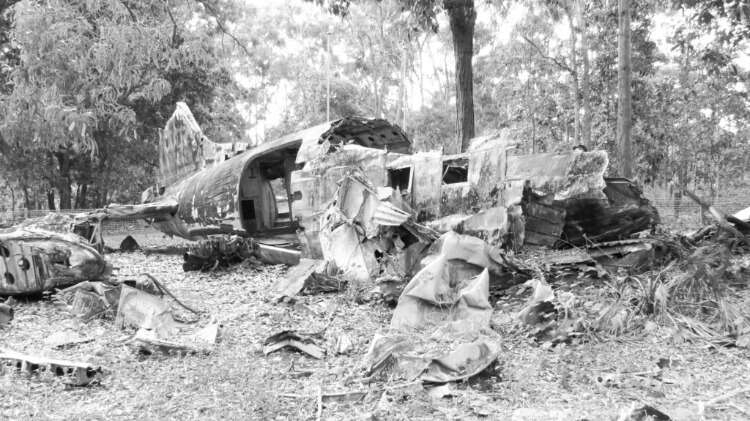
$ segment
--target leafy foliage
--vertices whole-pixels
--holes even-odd
[[[220,55],[207,33],[183,30],[167,19],[187,19],[196,11],[191,9],[170,9],[168,4],[159,2],[133,3],[103,0],[82,3],[58,0],[41,3],[21,0],[14,8],[13,40],[20,52],[20,62],[11,72],[12,91],[0,98],[0,131],[5,141],[3,157],[8,163],[21,162],[30,157],[48,171],[35,172],[48,175],[48,186],[57,188],[61,208],[86,205],[86,188],[92,187],[95,205],[100,206],[111,200],[131,200],[147,187],[154,168],[158,133],[178,100],[187,101],[200,122],[209,127],[222,127],[230,132],[208,131],[219,139],[239,136],[241,126],[238,115],[230,109],[235,97],[229,89],[234,85],[226,69],[216,65]],[[75,184],[85,196],[73,204],[70,189]],[[23,174],[10,172],[22,184],[34,184]],[[124,186],[116,181],[124,178],[136,181]]]

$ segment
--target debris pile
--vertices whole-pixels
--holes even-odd
[[[319,238],[324,259],[332,264],[342,272],[344,278],[355,282],[364,283],[386,276],[407,277],[413,273],[425,251],[437,237],[437,233],[426,227],[415,222],[412,212],[402,200],[398,191],[389,187],[375,188],[359,170],[353,170],[344,176],[340,183],[333,202],[321,218]]]
[[[449,232],[440,237],[440,253],[431,257],[430,261],[409,282],[402,293],[392,318],[389,330],[374,337],[365,360],[366,376],[387,372],[387,376],[405,379],[410,381],[418,378],[427,383],[443,383],[467,379],[479,373],[492,364],[499,354],[499,337],[490,328],[489,322],[493,311],[489,299],[490,280],[506,273],[504,262],[498,251],[477,238]]]

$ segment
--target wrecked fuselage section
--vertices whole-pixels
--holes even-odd
[[[157,187],[144,193],[144,201],[150,203],[174,203],[176,207],[173,213],[154,218],[153,222],[156,228],[166,233],[190,239],[201,239],[213,234],[233,234],[258,238],[294,234],[297,226],[292,204],[295,198],[291,185],[292,173],[311,159],[346,144],[362,145],[375,150],[409,151],[410,142],[401,129],[384,120],[349,117],[290,134],[231,156],[217,157],[217,151],[222,149],[221,145],[210,141],[205,137],[185,104],[178,103],[177,109],[166,125],[160,140],[160,173]]]
[[[451,230],[479,237],[492,245],[517,250],[525,244],[550,247],[585,246],[599,242],[622,240],[659,222],[657,213],[627,179],[604,179],[609,160],[605,151],[552,153],[520,155],[516,143],[504,133],[474,139],[466,152],[449,156],[439,151],[411,153],[411,142],[399,127],[384,120],[349,117],[297,132],[221,160],[216,151],[229,149],[206,139],[186,105],[179,103],[160,140],[160,173],[158,186],[145,194],[147,206],[171,207],[171,211],[150,219],[162,232],[198,240],[212,234],[229,234],[255,238],[261,243],[273,236],[276,244],[299,247],[303,258],[332,259],[332,247],[343,248],[342,244],[372,244],[357,259],[371,269],[388,249],[407,249],[416,243],[430,243],[424,239]],[[355,270],[359,278],[372,269]]]
[[[35,229],[26,228],[0,234],[0,274],[0,296],[34,294],[70,285],[87,280],[100,280],[106,278],[110,270],[100,253],[79,236],[74,234],[64,234]]]
[[[394,207],[413,217],[414,222],[426,225],[438,233],[453,230],[478,237],[493,245],[517,249],[524,244],[551,247],[584,246],[599,242],[626,239],[632,234],[649,228],[659,221],[657,212],[629,181],[622,179],[604,179],[609,157],[604,151],[517,155],[514,143],[503,136],[475,139],[466,154],[444,155],[439,152],[405,154],[348,145],[306,163],[303,168],[292,173],[292,189],[299,200],[294,201],[292,208],[301,229],[301,240],[308,255],[315,258],[326,257],[321,235],[330,216],[327,204],[334,203],[340,208],[348,206],[341,198],[362,196],[361,187],[348,181],[348,172],[355,168],[360,174],[358,178],[369,183],[370,196],[388,197]],[[378,206],[370,206],[358,213],[349,211],[347,216],[350,220],[357,216],[371,218]],[[370,230],[364,224],[365,237],[372,238]]]

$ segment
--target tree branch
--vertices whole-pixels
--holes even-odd
[[[245,53],[249,57],[253,57],[249,50],[237,37],[227,30],[224,24],[217,11],[209,4],[207,0],[196,0],[196,2],[204,6],[211,16],[213,16],[216,20],[217,25],[220,31],[230,37]]]
[[[165,2],[166,7],[165,8],[168,15],[173,25],[172,42],[172,48],[174,48],[178,46],[178,26],[176,21],[170,8],[168,3]]]
[[[544,53],[542,49],[535,43],[530,39],[524,35],[521,35],[522,38],[537,51],[540,56],[544,59],[550,61],[562,69],[568,72],[575,77],[577,74],[576,70],[572,68],[565,63],[559,60]]]

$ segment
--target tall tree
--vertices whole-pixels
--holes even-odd
[[[473,0],[444,0],[444,7],[449,17],[450,26],[453,39],[453,45],[455,61],[456,95],[456,135],[461,143],[461,151],[465,151],[469,147],[470,139],[475,136],[473,90],[473,79],[474,29],[477,16]]]
[[[469,146],[469,140],[475,136],[474,118],[473,77],[474,32],[477,15],[474,0],[398,0],[402,5],[404,9],[410,11],[419,26],[425,30],[437,32],[438,28],[438,22],[437,17],[440,11],[445,11],[449,19],[453,43],[453,54],[455,59],[456,125],[456,142],[463,151]],[[345,16],[349,11],[352,0],[311,0],[319,4],[327,6],[329,11],[335,14]],[[450,145],[443,145],[448,150],[456,150]]]
[[[632,75],[631,60],[631,38],[630,17],[631,11],[630,0],[619,0],[618,5],[619,24],[618,39],[618,88],[617,139],[619,154],[620,170],[622,177],[633,178],[633,157],[631,133],[632,117],[632,110],[631,79]]]

